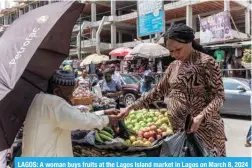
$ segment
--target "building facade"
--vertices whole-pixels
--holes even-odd
[[[96,52],[106,54],[113,49],[119,47],[133,47],[142,42],[137,38],[137,1],[117,1],[113,0],[103,1],[96,1],[88,0],[86,1],[81,1],[86,3],[86,5],[81,16],[73,30],[70,55],[75,57],[82,58],[91,53],[95,53]],[[245,40],[250,40],[251,30],[251,1],[247,0],[239,1],[241,0],[220,0],[216,1],[208,0],[177,0],[175,1],[164,1],[164,5],[166,29],[173,23],[184,23],[193,28],[195,31],[196,40],[199,40],[200,34],[200,25],[199,18],[203,18],[224,11],[229,11],[231,15],[232,24],[232,29],[234,37],[233,41],[227,41],[224,43]],[[19,1],[19,6],[6,10],[0,12],[0,25],[8,25],[10,24],[21,15],[35,8],[54,2],[55,1]],[[150,36],[142,37],[140,39],[147,42],[154,41],[158,41],[158,43],[163,44],[163,38],[161,33]]]

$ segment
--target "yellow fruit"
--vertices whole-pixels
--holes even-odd
[[[152,143],[149,141],[147,141],[143,143],[143,146],[148,146],[146,147],[152,146]]]

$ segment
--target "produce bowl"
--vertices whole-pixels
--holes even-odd
[[[76,106],[79,105],[89,105],[93,103],[93,100],[94,98],[90,96],[91,97],[85,97],[75,98],[77,97],[72,98],[71,103],[72,101],[72,104]]]

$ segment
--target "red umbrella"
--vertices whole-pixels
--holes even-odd
[[[129,53],[124,57],[124,60],[133,60],[133,56]]]
[[[122,47],[115,49],[110,52],[109,55],[112,56],[120,56],[124,57],[125,56],[129,53],[130,53],[132,49],[125,47]]]

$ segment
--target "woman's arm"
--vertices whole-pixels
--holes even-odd
[[[212,118],[214,113],[219,113],[220,108],[222,107],[225,100],[225,96],[222,78],[220,69],[219,65],[215,60],[211,59],[206,63],[206,68],[205,66],[206,72],[206,76],[207,86],[211,102],[210,100],[210,102],[203,110],[200,114],[207,120],[210,121]]]
[[[169,77],[172,69],[172,65],[174,64],[170,64],[170,65],[165,72],[164,76],[163,77],[159,82],[156,87],[155,87],[149,92],[145,95],[143,96],[139,99],[133,104],[125,108],[122,112],[124,117],[126,117],[132,109],[137,110],[146,107],[148,107],[150,103],[151,105],[153,101],[157,100],[167,94],[170,87],[169,82]]]

